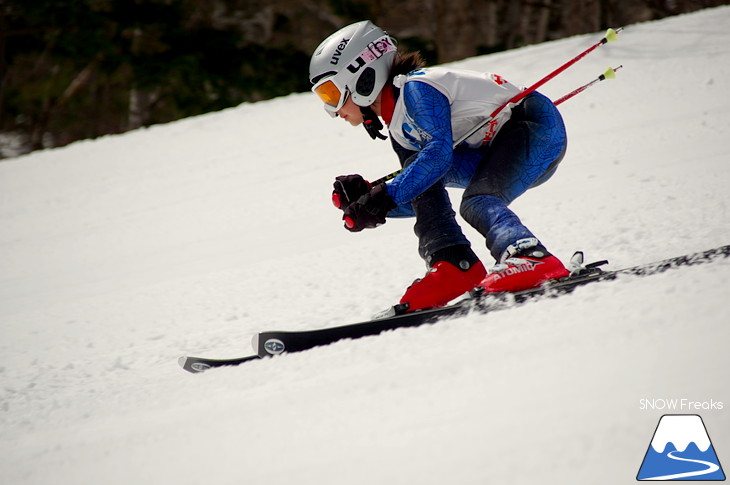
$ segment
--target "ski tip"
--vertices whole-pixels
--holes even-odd
[[[179,367],[185,368],[185,365],[187,361],[187,357],[186,356],[182,356],[178,358],[178,364],[181,366]]]

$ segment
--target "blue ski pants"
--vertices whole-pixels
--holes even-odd
[[[535,236],[508,207],[510,203],[526,191],[547,181],[555,172],[566,151],[567,137],[562,117],[550,99],[534,91],[512,110],[512,115],[489,146],[476,150],[462,149],[471,153],[462,155],[481,158],[465,190],[459,209],[461,217],[485,237],[486,245],[497,262],[509,246],[518,240]],[[458,224],[443,182],[438,182],[410,202],[416,217],[415,232],[419,239],[419,254],[428,262],[429,256],[440,249],[455,245],[470,245]],[[460,155],[461,148],[456,148],[455,157]]]

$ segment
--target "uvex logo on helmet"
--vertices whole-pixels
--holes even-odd
[[[376,59],[378,59],[388,52],[395,49],[389,37],[384,36],[368,44],[365,50],[363,50],[353,63],[347,66],[347,69],[353,74],[358,72],[362,66]]]
[[[348,43],[350,39],[346,38],[343,38],[336,48],[330,60],[330,64],[337,65],[344,50]]]

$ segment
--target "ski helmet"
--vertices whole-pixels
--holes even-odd
[[[333,117],[346,101],[348,96],[352,96],[353,103],[361,107],[368,107],[373,103],[386,83],[390,69],[396,56],[397,42],[383,30],[367,20],[349,25],[333,33],[318,46],[311,58],[309,72],[310,81],[313,85],[312,90],[324,103],[325,110]]]

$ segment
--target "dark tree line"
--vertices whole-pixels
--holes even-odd
[[[408,50],[420,49],[432,64],[563,37],[723,4],[729,1],[653,0],[447,0],[357,1],[339,0],[0,0],[0,145],[0,157],[158,123],[308,89],[307,70],[310,53],[327,34],[353,21],[370,18],[396,36]],[[7,145],[12,140],[16,146],[11,150]]]

